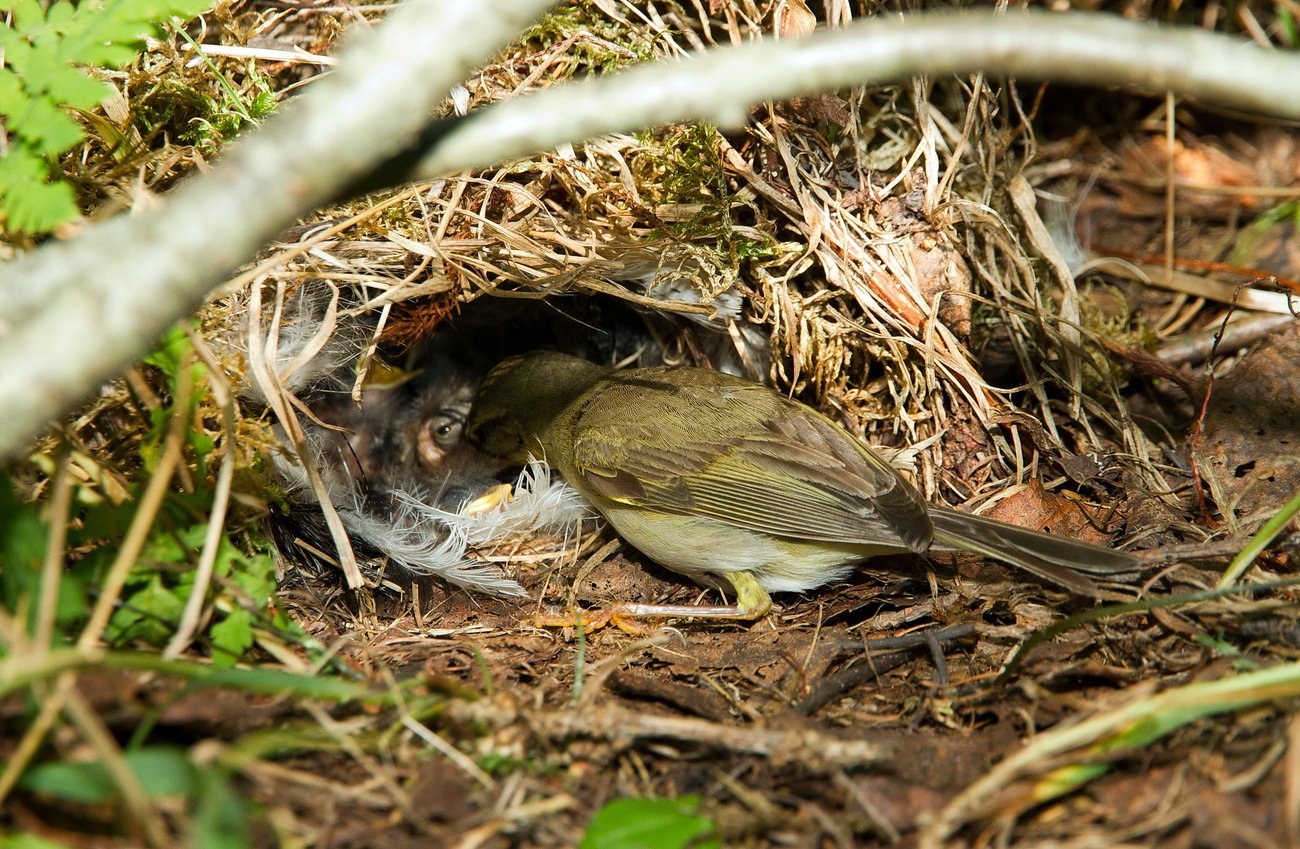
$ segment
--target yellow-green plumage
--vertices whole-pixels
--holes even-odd
[[[1139,562],[1131,555],[931,505],[887,461],[826,417],[759,384],[707,369],[655,368],[616,371],[562,354],[543,352],[503,361],[483,381],[467,426],[468,436],[488,452],[522,462],[530,454],[542,457],[609,520],[620,535],[654,560],[701,583],[737,592],[737,608],[707,608],[709,614],[755,619],[770,608],[769,592],[808,590],[842,577],[858,562],[878,554],[905,551],[925,553],[933,543],[995,557],[1079,593],[1093,595],[1098,588],[1079,572],[1105,574],[1135,570]]]

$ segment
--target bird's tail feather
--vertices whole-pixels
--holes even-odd
[[[1094,545],[1062,536],[1055,536],[953,509],[931,506],[930,515],[933,523],[935,543],[942,547],[972,552],[1013,565],[1042,579],[1083,595],[1096,597],[1101,593],[1096,584],[1082,573],[1100,576],[1139,571],[1141,561],[1130,553]]]

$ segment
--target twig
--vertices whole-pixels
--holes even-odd
[[[249,58],[273,62],[315,64],[330,68],[337,64],[337,60],[333,57],[314,54],[300,49],[286,50],[229,45],[201,44],[187,45],[181,49],[185,52],[197,52],[207,56],[220,56],[236,58]],[[197,56],[186,65],[193,66],[201,62]]]
[[[1300,691],[1300,665],[1292,663],[1211,681],[1201,681],[1152,695],[1144,695],[1079,722],[1059,726],[1038,735],[956,796],[921,833],[918,844],[921,849],[938,849],[951,844],[950,838],[966,821],[989,813],[988,805],[1018,779],[1037,769],[1050,768],[1064,754],[1087,747],[1076,756],[1079,762],[1102,759],[1121,750],[1123,744],[1138,745],[1151,741],[1197,718],[1239,710],[1275,700],[1294,698]],[[1028,797],[1038,803],[1062,791],[1049,781]],[[1144,681],[1132,691],[1140,694],[1150,686]]]
[[[141,829],[148,844],[157,849],[174,845],[160,815],[152,806],[138,776],[126,761],[119,746],[100,718],[73,687],[67,692],[65,712],[98,757],[101,764],[111,778],[132,820]]]
[[[893,754],[888,746],[865,740],[829,735],[814,727],[767,728],[721,724],[694,718],[649,715],[606,706],[602,708],[517,714],[513,711],[481,702],[454,702],[446,707],[452,718],[504,727],[523,722],[550,745],[560,745],[575,739],[595,739],[622,746],[631,746],[644,742],[664,740],[768,758],[776,770],[794,762],[814,770],[860,767],[881,762]]]
[[[1300,118],[1300,90],[1290,84],[1300,60],[1280,51],[1263,50],[1235,39],[1195,29],[1157,26],[1103,14],[1027,12],[1010,14],[984,12],[916,14],[904,20],[871,19],[801,39],[750,42],[733,48],[714,50],[685,62],[644,67],[553,88],[487,109],[452,128],[414,172],[420,178],[499,162],[521,153],[598,135],[681,121],[703,120],[727,127],[743,124],[746,104],[858,84],[880,84],[922,75],[937,76],[978,71],[1022,79],[1050,79],[1096,86],[1121,85],[1203,99],[1278,117]]]
[[[173,659],[187,648],[197,629],[225,527],[225,521],[233,479],[236,445],[236,412],[228,381],[224,377],[221,367],[206,344],[190,327],[185,329],[195,350],[208,368],[207,376],[214,399],[223,410],[224,451],[218,473],[202,551],[195,572],[194,582],[175,633],[163,652],[163,658]]]
[[[59,587],[65,566],[64,558],[66,550],[68,523],[72,492],[72,477],[69,471],[71,449],[65,445],[60,452],[48,509],[49,526],[46,553],[42,568],[38,611],[33,639],[34,649],[43,653],[50,648],[57,611]]]
[[[52,686],[41,689],[40,710],[35,719],[30,721],[21,739],[8,756],[0,777],[0,804],[6,799],[26,770],[32,759],[36,755],[62,709],[71,690],[75,685],[75,675],[66,673],[56,679]]]
[[[303,430],[275,364],[275,352],[278,341],[278,323],[283,301],[283,286],[279,287],[273,324],[264,336],[261,330],[261,283],[255,283],[251,289],[248,317],[249,329],[249,369],[283,428],[316,497],[337,552],[340,567],[349,588],[355,590],[365,585],[350,539],[317,467],[312,453],[308,450]],[[337,289],[331,307],[331,316],[337,301]]]
[[[975,632],[974,623],[964,623],[939,630],[928,630],[898,637],[866,641],[864,645],[856,646],[866,657],[847,669],[825,678],[803,699],[792,708],[795,713],[810,715],[829,702],[865,682],[906,663],[912,656],[910,649],[921,647],[931,647],[931,653],[938,644],[961,639]],[[871,654],[884,650],[894,650],[884,655]],[[935,654],[937,666],[941,662],[942,654]]]

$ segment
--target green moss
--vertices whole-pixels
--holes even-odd
[[[572,2],[560,5],[523,33],[521,44],[546,49],[565,44],[564,56],[570,61],[553,65],[558,74],[551,79],[567,78],[580,73],[607,73],[629,65],[654,59],[663,38],[649,27],[632,28],[604,16],[592,3]]]
[[[766,236],[768,228],[761,225],[761,213],[751,200],[738,198],[732,190],[721,154],[723,139],[717,128],[704,124],[677,126],[639,135],[642,147],[627,159],[643,199],[658,220],[651,236],[691,245],[698,249],[696,260],[717,270],[719,279],[735,279],[743,261],[770,258],[778,252],[775,242]]]

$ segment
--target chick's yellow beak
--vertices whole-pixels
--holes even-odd
[[[461,509],[460,514],[466,516],[477,516],[491,511],[508,503],[512,497],[512,485],[503,483],[493,487],[468,503]]]

